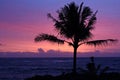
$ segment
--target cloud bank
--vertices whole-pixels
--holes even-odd
[[[38,52],[0,52],[0,57],[73,57],[73,53],[71,52],[60,52],[62,51],[48,50],[46,53],[41,47],[40,49],[39,47]],[[105,52],[101,52],[97,50],[98,51],[90,52],[78,52],[77,57],[92,57],[90,56],[99,57],[120,57],[120,53],[118,52],[116,53],[112,52],[114,53]]]

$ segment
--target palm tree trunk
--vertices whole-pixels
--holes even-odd
[[[73,60],[73,73],[76,74],[76,65],[77,53],[77,47],[74,47],[74,51]]]

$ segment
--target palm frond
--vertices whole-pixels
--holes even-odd
[[[55,42],[60,44],[64,44],[64,40],[59,39],[53,35],[46,34],[42,33],[44,34],[41,34],[37,36],[36,36],[34,40],[36,41],[34,42],[38,42],[46,40],[51,42]]]
[[[59,22],[49,13],[47,15],[49,19],[50,17],[53,21],[54,22]]]
[[[74,4],[76,3],[73,2],[69,4],[64,6],[64,7],[57,11],[58,15],[58,19],[59,18],[55,23],[55,27],[58,31],[60,34],[61,35],[67,38],[69,38],[73,37],[76,32],[78,32],[79,18],[78,10],[78,6]]]
[[[91,8],[90,8],[86,6],[83,8],[82,15],[82,21],[85,21],[88,17],[92,15],[93,12],[92,12]]]
[[[94,23],[95,25],[97,18],[96,20],[96,15],[98,11],[96,11],[91,17],[88,21],[87,27],[86,28],[90,30],[94,29]]]
[[[115,39],[107,39],[105,40],[96,40],[85,42],[85,44],[89,45],[98,46],[103,45],[104,46],[110,44],[108,43],[113,43],[119,41]]]
[[[82,8],[83,7],[83,2],[80,4],[80,7],[79,7],[79,14],[81,14]],[[81,16],[81,15],[80,15]]]

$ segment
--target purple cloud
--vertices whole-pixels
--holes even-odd
[[[42,48],[38,48],[38,53],[45,53],[45,52]]]
[[[46,53],[41,47],[40,49],[39,47],[38,52],[0,52],[0,57],[73,57],[73,52],[64,52],[53,50],[48,50]],[[101,52],[97,50],[98,51],[90,52],[78,52],[77,57],[92,57],[90,56],[99,57],[120,57],[120,52],[113,53],[105,52]]]

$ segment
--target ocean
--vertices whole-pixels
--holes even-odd
[[[46,74],[55,75],[59,75],[63,73],[64,72],[71,72],[72,70],[72,65],[73,59],[71,58],[0,58],[0,80],[24,80],[26,78],[31,77],[35,75],[48,75]],[[110,67],[109,72],[120,72],[120,57],[96,57],[95,60],[96,65],[101,64],[101,68],[105,68],[103,67],[108,66]],[[86,57],[87,58],[77,58],[77,66],[78,72],[80,71],[79,68],[83,68],[84,69],[86,68],[86,64],[90,62],[90,59]]]

